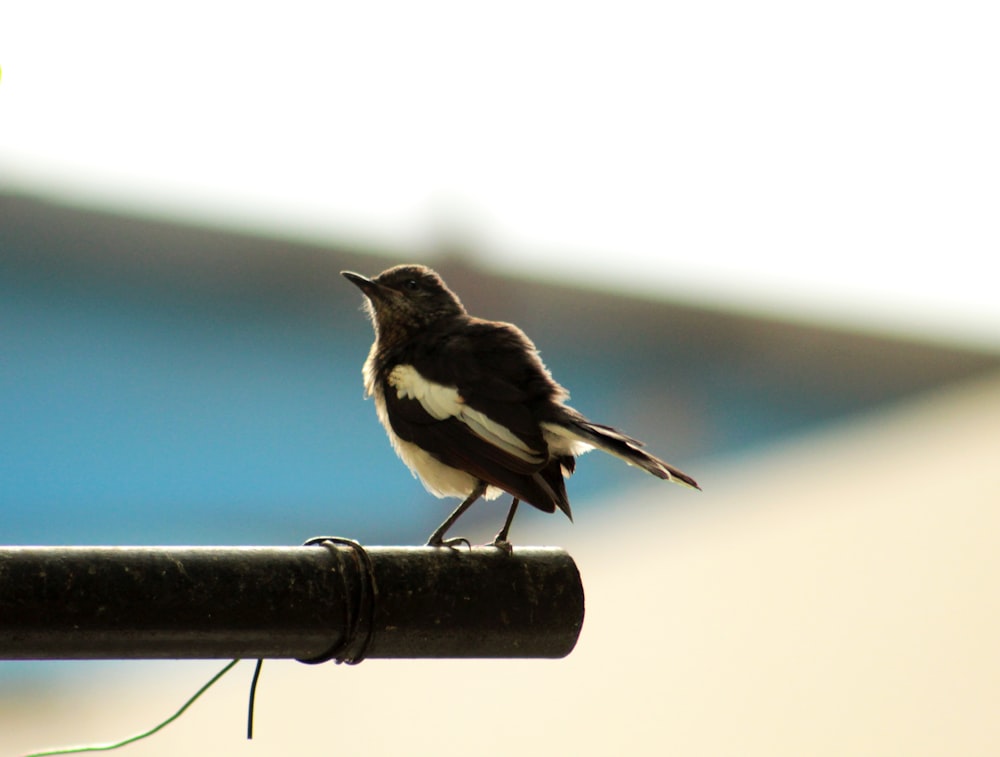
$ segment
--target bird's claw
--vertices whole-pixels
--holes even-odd
[[[512,554],[513,549],[513,545],[508,540],[500,538],[496,538],[490,545],[504,552],[509,555]]]
[[[445,547],[454,549],[463,544],[471,551],[472,547],[468,539],[461,537],[454,537],[449,539],[433,538],[428,541],[426,546],[433,547]]]

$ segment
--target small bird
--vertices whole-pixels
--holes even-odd
[[[460,300],[431,268],[410,264],[390,268],[372,279],[346,270],[341,274],[363,292],[376,337],[362,369],[366,396],[374,397],[377,415],[398,455],[430,492],[438,497],[463,497],[463,501],[430,537],[427,546],[455,546],[469,541],[462,538],[444,539],[446,533],[464,512],[480,498],[493,499],[506,492],[514,497],[504,523],[492,544],[510,552],[509,529],[521,500],[551,514],[557,508],[573,520],[564,481],[575,469],[575,456],[596,447],[657,477],[699,490],[695,479],[642,449],[642,443],[611,427],[593,422],[565,403],[570,394],[550,376],[531,340],[514,324],[470,317]]]

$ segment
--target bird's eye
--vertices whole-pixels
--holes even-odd
[[[408,279],[403,282],[403,287],[408,291],[414,292],[419,290],[420,288],[418,281],[415,279]]]

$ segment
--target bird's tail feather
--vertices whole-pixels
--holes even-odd
[[[549,431],[565,439],[570,439],[601,450],[623,460],[630,465],[638,467],[659,478],[671,481],[690,488],[700,489],[696,481],[682,471],[642,449],[643,443],[609,426],[594,423],[581,417],[570,419],[566,424],[545,424]]]

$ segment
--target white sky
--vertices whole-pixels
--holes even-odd
[[[436,234],[460,232],[471,239],[492,265],[589,282],[596,279],[668,296],[768,310],[1000,346],[1000,43],[1000,7],[994,2],[740,2],[717,0],[666,3],[506,2],[337,3],[129,2],[10,2],[0,12],[0,187],[27,188],[90,203],[254,226],[319,239],[349,238],[385,244],[428,243]]]

